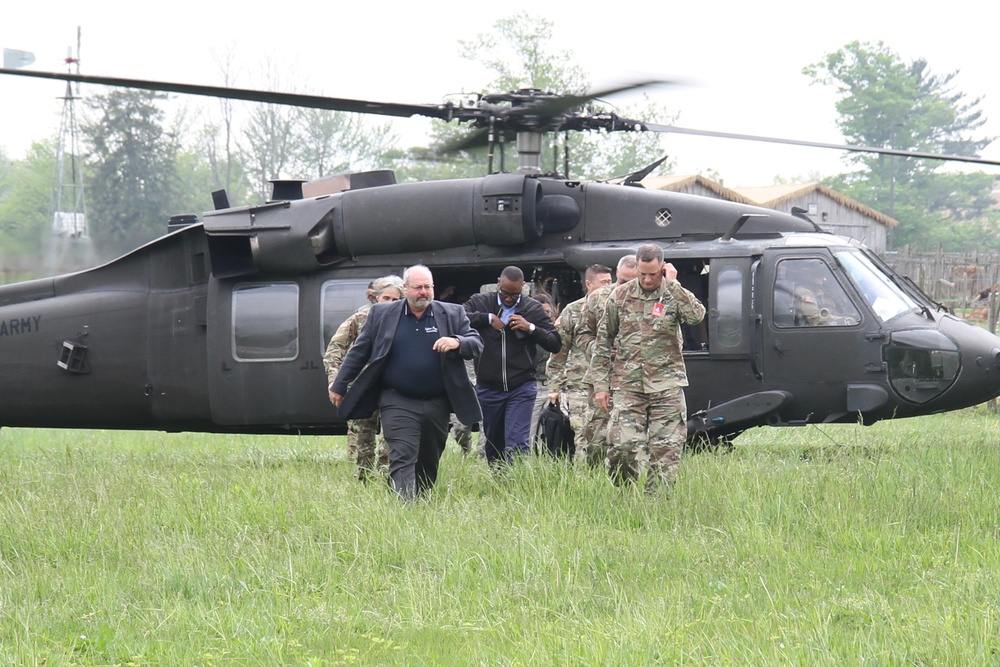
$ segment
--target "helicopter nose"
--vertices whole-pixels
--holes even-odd
[[[957,394],[953,397],[966,406],[974,405],[1000,396],[1000,338],[985,329],[963,320],[947,315],[941,322],[940,330],[957,342],[962,351],[964,369],[951,393]]]

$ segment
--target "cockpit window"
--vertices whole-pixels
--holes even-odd
[[[865,297],[880,320],[885,322],[903,313],[919,308],[918,304],[895,284],[866,257],[859,251],[836,251],[837,258],[860,292]]]
[[[785,259],[778,263],[774,291],[774,323],[778,327],[854,326],[861,322],[860,313],[825,262],[814,258]]]

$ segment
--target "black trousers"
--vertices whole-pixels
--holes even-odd
[[[405,500],[410,500],[432,488],[437,478],[440,458],[446,446],[451,408],[448,398],[418,399],[409,398],[389,388],[382,392],[379,406],[383,433],[388,449],[390,482],[397,494]]]

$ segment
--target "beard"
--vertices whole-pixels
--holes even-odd
[[[408,296],[407,301],[411,309],[419,312],[424,310],[429,307],[430,303],[434,300],[432,296],[420,295],[412,297]]]

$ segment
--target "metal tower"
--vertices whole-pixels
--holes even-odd
[[[72,83],[67,82],[63,105],[58,144],[56,149],[55,174],[51,210],[53,220],[50,248],[46,258],[49,270],[77,270],[94,263],[93,251],[87,225],[85,192],[83,180],[82,155],[80,148],[80,129],[77,121],[75,102],[78,98],[79,84],[75,95]],[[76,68],[76,73],[80,74],[80,30],[78,27],[76,56],[69,48],[65,62],[68,69]]]

